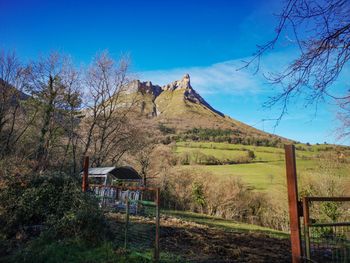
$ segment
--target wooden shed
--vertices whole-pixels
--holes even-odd
[[[101,167],[89,168],[88,172],[88,176],[89,184],[96,185],[103,185],[107,186],[112,185],[140,185],[142,182],[142,178],[136,170],[129,166],[122,166],[120,167]]]

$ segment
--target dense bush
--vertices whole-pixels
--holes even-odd
[[[303,174],[300,175],[301,179],[301,190],[300,192],[301,196],[348,196],[349,183],[346,179],[329,171],[321,174],[312,172]],[[314,220],[316,220],[319,222],[333,222],[346,221],[350,216],[350,206],[347,202],[343,203],[339,202],[314,202],[310,204],[310,210]]]
[[[108,225],[94,198],[88,194],[82,193],[79,185],[76,179],[63,175],[54,175],[30,176],[22,177],[18,175],[3,179],[0,194],[0,237],[9,244],[26,242],[35,237],[41,235],[45,235],[55,240],[59,240],[69,238],[77,238],[83,240],[88,244],[95,244],[108,238]]]
[[[175,128],[169,127],[165,125],[162,123],[160,123],[158,127],[158,128],[162,133],[163,135],[170,134],[175,134],[176,132]]]
[[[248,151],[248,157],[252,160],[256,158],[256,156],[254,152],[255,151],[249,150]]]

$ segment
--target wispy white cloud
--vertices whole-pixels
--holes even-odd
[[[298,56],[298,50],[294,49],[287,49],[282,52],[271,52],[262,58],[260,66],[260,70],[257,74],[253,74],[254,66],[247,69],[236,70],[243,66],[245,61],[250,61],[250,57],[221,62],[209,66],[197,67],[188,67],[163,70],[158,70],[138,72],[136,77],[144,81],[151,81],[155,84],[162,85],[181,79],[183,75],[187,73],[190,75],[192,87],[203,96],[214,94],[239,95],[248,96],[264,94],[265,98],[270,95],[274,95],[280,91],[278,86],[270,85],[265,77],[271,72],[280,72],[287,67],[290,62]],[[344,87],[348,87],[350,82],[350,67],[346,67],[333,86],[332,90],[336,95],[338,90],[343,91]]]
[[[240,60],[233,60],[214,64],[206,67],[199,67],[179,68],[167,70],[144,71],[138,74],[142,80],[150,80],[153,84],[163,85],[182,78],[183,74],[189,73],[191,78],[191,83],[194,89],[201,94],[205,95],[206,94],[224,93],[232,94],[253,93],[257,93],[261,92],[261,84],[263,80],[261,76],[253,75],[249,72],[245,70],[236,70],[243,65]]]
[[[251,58],[245,58],[226,61],[203,67],[188,67],[163,70],[144,71],[137,74],[140,79],[144,81],[149,80],[154,84],[163,85],[182,78],[183,75],[187,73],[190,74],[192,87],[202,95],[211,94],[240,94],[258,94],[271,91],[271,87],[266,86],[267,80],[263,77],[264,73],[271,71],[278,70],[284,67],[292,57],[293,52],[289,51],[290,52],[276,52],[266,55],[261,62],[262,70],[257,73],[259,74],[253,74],[252,68],[237,70],[244,65],[243,61],[247,61]]]

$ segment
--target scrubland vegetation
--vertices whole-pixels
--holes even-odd
[[[286,231],[288,227],[288,213],[284,159],[284,151],[280,148],[251,146],[223,143],[205,142],[191,142],[179,142],[172,147],[178,158],[179,165],[175,166],[164,178],[163,187],[165,195],[164,200],[174,200],[165,204],[171,209],[177,209],[203,213],[261,225]],[[296,153],[297,157],[297,163],[301,195],[320,196],[343,196],[349,194],[350,184],[350,177],[347,172],[349,168],[349,151],[346,147],[327,145],[321,145],[309,146],[300,144]],[[217,165],[204,164],[199,161],[204,156],[209,154],[217,159]],[[229,165],[224,162],[229,158],[241,158],[246,157],[246,162]],[[333,212],[339,214],[346,218],[348,211],[343,207],[337,207]],[[325,216],[325,209],[316,210],[323,219],[333,220],[331,215]],[[248,158],[250,152],[254,152],[254,158]],[[187,162],[183,162],[185,155]]]

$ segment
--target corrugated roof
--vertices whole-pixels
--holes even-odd
[[[89,168],[88,172],[90,176],[91,175],[106,175],[116,168],[117,167],[97,167],[93,168]]]

